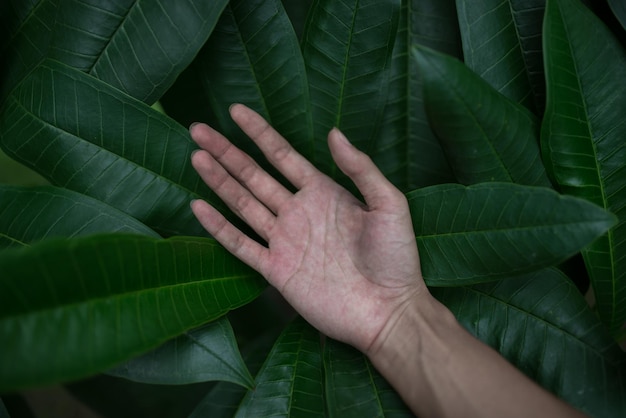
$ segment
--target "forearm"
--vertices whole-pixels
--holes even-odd
[[[421,417],[499,417],[530,416],[561,417],[584,416],[537,385],[516,369],[495,351],[472,336],[460,326],[450,311],[429,295],[407,306],[380,336],[370,350],[368,354],[374,365],[397,390],[411,409]]]

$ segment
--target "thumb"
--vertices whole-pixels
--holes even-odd
[[[370,157],[353,146],[339,129],[333,127],[328,136],[329,147],[333,158],[340,170],[352,180],[365,199],[366,203],[370,209],[378,209],[386,206],[390,203],[405,199],[404,195],[386,178],[373,162]]]

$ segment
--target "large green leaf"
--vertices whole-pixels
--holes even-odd
[[[460,47],[460,40],[454,0],[411,0],[402,2],[398,28],[390,65],[386,73],[388,92],[379,134],[367,151],[379,168],[401,190],[406,191],[430,185],[453,182],[454,179],[440,144],[429,126],[423,103],[422,77],[417,70],[415,61],[410,58],[410,48],[416,43],[429,46],[456,56],[461,56]]]
[[[190,138],[187,130],[162,114],[92,77],[55,61],[45,61],[26,78],[11,94],[4,112],[0,116],[0,144],[7,154],[40,173],[54,184],[94,197],[126,213],[166,236],[178,234],[195,235],[206,234],[189,209],[189,200],[200,197],[209,198],[213,196],[190,164],[190,155],[195,146]]]
[[[626,322],[626,140],[626,120],[623,113],[626,108],[626,52],[609,30],[591,11],[575,0],[549,0],[546,7],[544,35],[547,88],[546,112],[542,128],[542,149],[547,168],[563,192],[587,199],[612,212],[619,217],[619,224],[582,253],[594,288],[599,315],[617,338],[626,331],[623,327]]]
[[[0,252],[0,338],[3,342],[0,364],[0,391],[72,380],[104,370],[149,350],[185,331],[215,319],[255,298],[265,286],[265,282],[252,270],[237,260],[213,240],[198,238],[181,238],[165,240],[116,234],[64,240],[51,240],[29,247]]]
[[[28,188],[0,185],[0,248],[5,248],[13,246],[28,245],[41,240],[53,237],[75,237],[106,232],[126,232],[158,237],[156,233],[133,218],[97,200],[66,189],[47,186]]]
[[[217,380],[231,382],[251,389],[254,382],[240,355],[235,336],[229,321],[224,317],[209,324],[185,333],[150,352],[120,365],[108,371],[108,374],[139,382],[154,384],[179,385]]]
[[[230,105],[237,102],[244,103],[261,114],[304,155],[311,158],[313,150],[312,137],[312,123],[306,73],[297,37],[280,0],[235,0],[230,2],[209,40],[196,61],[203,88],[222,131],[239,146],[244,148],[255,156],[261,155],[259,151],[250,147],[251,143],[241,132],[231,120],[228,111]]]
[[[576,253],[615,224],[615,217],[599,207],[582,199],[560,195],[551,189],[503,183],[481,183],[470,187],[454,184],[427,187],[411,192],[407,195],[420,254],[423,276],[429,286],[456,286],[496,280],[557,264]]]
[[[465,184],[471,184],[488,181],[499,181],[547,187],[551,186],[541,159],[539,144],[539,125],[534,115],[519,104],[507,98],[495,90],[481,78],[456,59],[423,47],[412,50],[424,83],[424,101],[429,120],[441,143],[458,182]]]
[[[484,79],[497,90],[513,100],[520,103],[533,110],[540,106],[543,98],[543,80],[541,52],[541,25],[545,0],[493,0],[471,1],[456,0],[463,45],[465,64]]]
[[[127,0],[104,2],[97,0],[63,0],[59,9],[58,26],[55,32],[55,40],[50,56],[96,77],[147,103],[154,103],[171,85],[182,70],[188,66],[204,43],[213,29],[228,0],[178,0],[174,2]]]
[[[356,349],[333,340],[327,339],[324,348],[324,359],[327,405],[327,409],[330,417],[410,417],[414,416],[398,395],[372,365],[366,357]]]
[[[329,152],[326,140],[329,130],[334,127],[340,128],[356,146],[364,150],[370,149],[378,134],[387,94],[387,71],[390,63],[398,22],[400,0],[351,0],[343,3],[332,0],[315,0],[309,14],[302,42],[302,47],[308,76],[315,137],[315,163],[321,169],[331,175],[338,174]]]
[[[594,417],[616,417],[626,415],[626,356],[615,344],[576,288],[566,276],[554,269],[546,269],[523,277],[506,279],[499,282],[460,288],[433,289],[434,295],[449,307],[463,325],[473,334],[497,350],[530,377],[574,406]]]
[[[11,89],[39,63],[48,55],[52,40],[60,0],[29,0],[27,1],[0,1],[0,63],[0,108]]]

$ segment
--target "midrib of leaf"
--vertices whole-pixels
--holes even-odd
[[[530,90],[529,94],[533,96],[533,83],[530,77],[530,74],[528,70],[530,68],[527,60],[527,56],[525,53],[524,46],[521,41],[521,35],[518,29],[518,23],[516,17],[517,12],[514,10],[512,2],[514,0],[507,0],[511,16],[513,22],[513,26],[516,34],[516,38],[517,44],[519,48],[520,54],[524,63],[524,75],[528,82],[528,86],[530,86]],[[535,103],[535,98],[533,97],[530,103]],[[521,101],[519,102],[523,102],[525,100],[525,96]]]
[[[155,177],[172,185],[180,189],[193,196],[199,196],[197,193],[178,183],[160,174],[141,165],[141,164],[128,159],[122,155],[114,153],[94,143],[72,133],[55,125],[56,121],[49,122],[41,118],[26,108],[15,98],[11,95],[10,100],[14,102],[20,109],[23,109],[24,113],[29,115],[35,119],[52,127],[57,131],[77,139],[83,141],[87,144],[111,155],[116,156],[118,160],[122,160],[127,163],[143,171],[151,174]],[[28,143],[32,138],[27,139],[23,144],[14,151],[16,152]],[[53,113],[56,115],[56,109]],[[146,142],[144,138],[144,145]]]
[[[584,347],[585,351],[590,351],[599,357],[605,358],[603,354],[599,349],[588,344],[581,340],[581,338],[573,334],[568,330],[560,327],[545,319],[529,311],[525,310],[491,294],[482,291],[473,287],[467,287],[466,289],[483,297],[494,300],[500,304],[505,305],[507,309],[513,310],[533,319],[551,329],[555,331],[557,335],[560,334],[567,336],[571,343]],[[611,360],[611,365],[616,366],[623,363],[615,363]],[[541,299],[540,299],[535,303],[538,305]]]
[[[582,73],[578,67],[577,62],[574,58],[575,54],[570,41],[571,37],[569,31],[569,27],[565,22],[562,16],[562,11],[556,2],[561,22],[567,38],[567,45],[570,59],[575,70],[577,85],[581,103],[583,107],[586,120],[586,125],[589,137],[589,141],[594,154],[595,167],[595,171],[598,182],[600,188],[601,204],[604,209],[609,210],[609,205],[605,190],[605,183],[600,171],[600,166],[598,163],[598,154],[596,144],[593,133],[591,124],[589,120],[589,112],[587,103],[585,97],[582,93],[584,91],[581,82],[581,78],[577,75]],[[614,232],[615,226],[607,231],[606,236],[609,242],[608,249],[609,257],[611,262],[610,277],[612,291],[611,296],[612,301],[611,306],[611,318],[615,318],[617,305],[617,297],[618,293],[616,288],[617,280],[615,266]],[[547,0],[551,2],[556,0]]]
[[[370,381],[374,390],[373,391],[375,395],[375,399],[379,409],[381,411],[384,413],[385,410],[382,401],[380,397],[380,393],[375,383],[375,377],[373,373],[372,372],[372,366],[370,362],[365,358],[364,357],[364,361]]]
[[[188,338],[195,344],[199,346],[200,348],[213,357],[219,360],[220,363],[230,370],[231,373],[240,377],[242,381],[249,381],[249,376],[242,375],[239,370],[234,367],[228,362],[224,361],[220,355],[216,353],[196,338],[189,332],[185,332],[184,335]],[[254,388],[246,386],[246,388],[251,390]]]
[[[359,0],[355,0],[355,4],[354,8],[355,12],[352,14],[352,18],[346,52],[343,65],[342,72],[339,96],[338,99],[338,110],[335,121],[335,126],[339,127],[340,126],[343,107],[344,96],[344,92],[346,83],[348,64],[350,60],[350,52],[352,45],[352,39],[354,31],[357,13],[358,13]],[[335,164],[333,164],[332,168],[334,177],[337,168]]]

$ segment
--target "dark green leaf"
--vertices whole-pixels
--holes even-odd
[[[463,44],[464,58],[466,65],[485,80],[499,92],[534,111],[543,99],[542,90],[543,79],[541,53],[541,25],[545,0],[485,0],[477,2],[456,0]]]
[[[0,67],[0,107],[13,87],[47,56],[51,45],[60,0],[31,0],[27,1],[0,1]]]
[[[500,181],[539,186],[551,186],[542,163],[539,145],[539,126],[535,116],[519,104],[503,96],[458,60],[426,48],[417,48],[412,51],[424,81],[424,97],[426,110],[431,124],[441,143],[458,182],[468,184],[491,181]]]
[[[229,321],[225,318],[220,318],[212,323],[185,333],[166,343],[153,351],[131,360],[108,371],[108,374],[139,382],[153,384],[178,385],[218,380],[231,382],[245,387],[252,388],[254,382],[240,355],[235,336]]]
[[[326,392],[329,417],[383,417],[387,418],[396,417],[413,417],[413,415],[398,395],[372,365],[366,357],[357,350],[349,346],[327,338],[324,351],[324,364],[326,375]]]
[[[302,319],[298,318],[283,331],[256,377],[254,390],[248,392],[240,404],[235,417],[255,416],[316,417],[324,414],[322,365],[320,341],[319,333]]]
[[[594,417],[616,417],[626,415],[626,399],[623,388],[626,384],[626,357],[609,336],[603,326],[589,308],[584,299],[569,279],[557,270],[548,269],[521,277],[508,279],[495,283],[462,288],[433,289],[434,295],[449,307],[464,326],[473,334],[500,352],[510,361],[533,379],[571,404]]]
[[[416,43],[428,46],[461,57],[460,40],[454,0],[412,0],[403,2],[400,12],[399,24],[390,65],[386,73],[388,80],[388,93],[379,135],[368,152],[381,171],[401,190],[406,191],[430,185],[453,182],[454,178],[439,142],[433,133],[428,123],[423,103],[422,76],[418,74],[415,61],[410,58],[410,48]]]
[[[624,29],[626,29],[626,3],[622,0],[608,0],[608,3],[613,13],[616,17]]]
[[[626,52],[605,25],[586,7],[574,0],[549,0],[547,4],[544,34],[547,87],[547,107],[542,129],[542,149],[547,169],[563,192],[584,198],[614,213],[619,219],[619,224],[583,252],[596,297],[598,313],[616,338],[625,333],[623,327],[626,322],[626,140],[626,120],[623,113],[626,108]]]
[[[213,240],[198,238],[184,238],[160,240],[139,236],[128,236],[116,234],[64,240],[49,240],[31,247],[2,251],[0,257],[0,338],[3,342],[3,354],[0,358],[0,391],[72,380],[104,370],[149,350],[185,331],[215,319],[255,298],[265,286],[265,282],[252,270],[237,260]]]
[[[551,189],[502,183],[483,183],[468,187],[453,184],[436,186],[415,190],[407,195],[420,254],[423,276],[429,286],[457,286],[496,280],[554,265],[575,254],[615,224],[615,216],[582,199],[560,195]]]
[[[264,117],[305,156],[312,158],[312,123],[306,74],[298,40],[280,0],[233,0],[225,11],[212,35],[196,61],[204,89],[223,133],[240,146],[256,156],[260,154],[231,120],[228,109],[232,103],[240,102],[256,110]]]
[[[54,61],[46,61],[26,78],[11,94],[4,112],[0,116],[0,144],[9,155],[40,173],[54,184],[94,197],[126,213],[166,236],[178,234],[201,235],[206,233],[190,211],[189,202],[195,198],[213,196],[192,167],[190,161],[190,153],[196,146],[192,143],[187,130],[162,114],[107,85],[83,73]]]
[[[159,237],[156,233],[136,220],[121,212],[97,200],[69,190],[47,186],[28,188],[1,185],[0,190],[0,248],[31,244],[41,240],[53,237],[75,237],[106,232],[118,232],[135,233],[155,237]]]
[[[315,162],[320,169],[334,176],[336,172],[326,141],[329,130],[334,127],[340,128],[355,145],[364,150],[369,150],[377,137],[387,95],[387,71],[389,67],[397,28],[400,5],[400,0],[352,0],[344,3],[331,0],[315,0],[309,15],[302,43],[303,52],[309,81],[315,138]]]
[[[96,0],[64,0],[61,4],[58,27],[51,57],[88,73],[144,102],[153,103],[169,88],[176,78],[191,62],[210,34],[228,0],[179,0],[172,2],[125,0],[113,2],[104,2]]]

